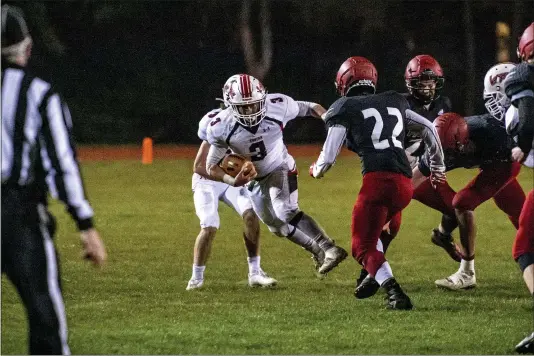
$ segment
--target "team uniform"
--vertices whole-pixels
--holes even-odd
[[[218,212],[218,202],[221,201],[233,209],[241,216],[248,210],[253,208],[244,187],[233,187],[225,183],[211,180],[204,177],[194,172],[192,179],[192,187],[194,198],[194,203],[196,214],[200,221],[201,228],[212,227],[219,228],[220,224],[220,220]],[[201,120],[199,124],[198,136],[202,141],[207,141],[207,129],[212,119],[218,115],[222,110],[220,109],[214,109],[205,115]]]
[[[329,128],[329,133],[320,156],[315,165],[319,171],[314,173],[314,177],[320,177],[333,164],[341,146],[345,140],[348,148],[360,156],[362,164],[363,183],[352,212],[352,256],[369,271],[370,276],[375,277],[379,269],[386,261],[383,252],[376,247],[384,224],[396,216],[409,204],[413,192],[411,184],[412,173],[404,148],[405,132],[410,131],[419,131],[427,144],[427,149],[430,153],[432,169],[439,172],[445,170],[443,163],[443,155],[436,132],[431,122],[411,110],[408,101],[399,93],[389,91],[384,93],[369,96],[343,97],[337,100],[327,112],[325,119]]]
[[[515,105],[517,105],[517,100],[527,96],[534,97],[534,64],[529,64],[525,62],[516,66],[515,70],[511,72],[505,81],[505,89],[506,93],[514,105],[509,108],[506,117],[506,127],[509,134],[513,135],[518,145],[527,156],[523,164],[530,168],[534,168],[534,146],[532,133],[524,132],[519,132],[519,114]],[[513,258],[524,268],[534,261],[534,189],[529,192],[523,207],[519,221],[519,227],[513,247]]]
[[[440,185],[428,202],[431,207],[447,215],[455,215],[455,209],[466,210],[474,210],[485,201],[493,197],[498,207],[507,214],[513,225],[517,228],[519,223],[519,217],[525,197],[523,191],[516,178],[520,170],[520,165],[511,161],[511,149],[514,144],[507,134],[503,123],[496,120],[489,114],[465,117],[469,134],[469,138],[475,147],[463,155],[446,155],[445,162],[447,172],[456,168],[479,168],[480,173],[474,178],[462,189],[456,194],[449,185]],[[425,175],[429,175],[430,171],[428,167],[428,158],[425,154],[419,162],[419,170]]]
[[[251,128],[241,125],[233,119],[232,112],[230,108],[221,111],[216,117],[212,118],[207,130],[207,141],[212,145],[219,148],[230,148],[233,152],[247,156],[253,162],[258,174],[254,181],[250,182],[246,189],[254,210],[262,221],[269,227],[270,231],[285,236],[290,233],[288,223],[299,211],[298,201],[297,178],[298,172],[294,158],[289,154],[283,140],[283,129],[288,122],[298,116],[304,116],[299,111],[299,106],[295,100],[283,94],[267,94],[266,103],[266,116],[258,125]]]
[[[432,122],[434,121],[436,117],[452,110],[452,105],[450,99],[445,96],[440,96],[432,101],[431,103],[425,105],[413,97],[412,95],[405,93],[404,95],[408,101],[410,109]],[[417,166],[419,159],[424,153],[425,151],[420,134],[416,131],[412,132],[406,132],[406,136],[404,141],[405,149],[407,155],[412,169]]]

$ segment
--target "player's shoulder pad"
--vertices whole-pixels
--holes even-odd
[[[221,108],[217,108],[210,111],[203,116],[199,123],[198,132],[198,136],[201,140],[206,141],[207,139],[207,130],[208,126],[210,123],[222,110]]]
[[[295,112],[295,106],[298,114],[298,105],[294,99],[284,94],[278,93],[273,93],[268,95],[267,93],[265,107],[266,105],[266,115],[274,119],[282,120],[290,113]]]
[[[439,100],[440,98],[441,102],[442,109],[444,113],[451,112],[452,110],[452,103],[449,97],[441,95],[440,94]]]
[[[334,118],[344,113],[345,111],[345,105],[348,99],[348,97],[342,97],[338,99],[332,104],[324,115],[324,120],[326,124],[327,124]]]
[[[534,75],[534,66],[530,65],[525,62],[523,62],[514,67],[510,73],[506,77],[504,82],[504,86],[506,94],[510,98],[516,94],[524,90],[533,89],[532,87],[533,83],[530,81],[534,79],[530,77]]]
[[[227,108],[222,110],[214,117],[210,121],[207,126],[206,136],[206,140],[211,144],[215,144],[224,142],[227,136],[236,123],[233,117],[231,108]]]

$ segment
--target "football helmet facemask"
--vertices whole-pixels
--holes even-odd
[[[424,104],[428,104],[439,97],[441,89],[443,88],[444,82],[443,70],[438,62],[431,55],[418,55],[410,60],[405,71],[405,80],[407,89],[411,95]]]
[[[223,99],[226,106],[231,107],[235,120],[244,126],[253,127],[259,124],[266,114],[265,102],[267,93],[264,87],[260,81],[254,77],[246,74],[238,74],[230,77],[223,86]]]
[[[485,102],[485,106],[488,112],[496,119],[500,121],[504,119],[507,110],[512,103],[505,93],[503,82],[507,75],[516,65],[512,63],[500,63],[489,69],[484,78],[484,86],[483,97]]]

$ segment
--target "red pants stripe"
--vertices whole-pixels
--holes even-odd
[[[359,263],[363,265],[370,275],[374,277],[378,269],[386,260],[383,253],[377,250],[376,246],[384,225],[388,221],[394,216],[401,212],[409,203],[412,197],[413,191],[410,179],[400,173],[384,172],[371,172],[364,175],[362,186],[353,209],[352,218],[352,255]]]
[[[534,189],[529,192],[529,193],[523,206],[519,220],[519,226],[513,246],[512,252],[514,260],[516,260],[522,255],[528,253],[534,253]]]

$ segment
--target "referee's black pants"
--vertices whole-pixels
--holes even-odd
[[[48,212],[45,206],[37,201],[29,188],[13,187],[6,187],[2,185],[2,212],[1,269],[14,284],[26,309],[29,323],[29,354],[71,354],[67,342],[67,334],[66,317],[61,288],[58,259],[52,237],[55,231],[55,220]]]

